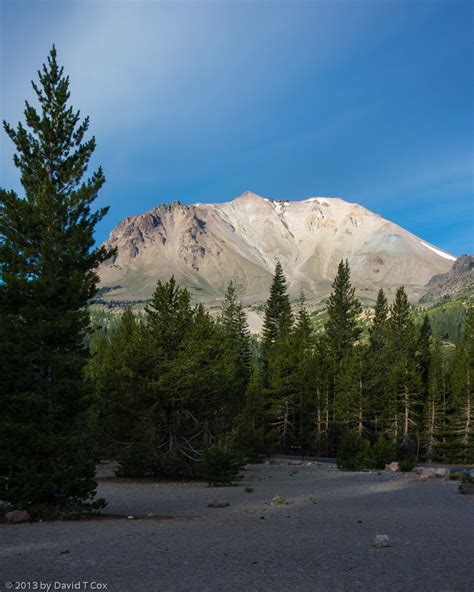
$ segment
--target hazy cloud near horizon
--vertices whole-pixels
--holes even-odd
[[[358,202],[455,254],[473,251],[474,220],[473,201],[473,5],[469,2],[342,2],[217,2],[101,1],[41,2],[1,0],[1,115],[13,124],[21,118],[24,99],[32,100],[30,82],[54,42],[71,80],[72,103],[91,116],[91,131],[99,141],[95,163],[103,164],[108,181],[97,203],[111,205],[110,213],[97,232],[100,241],[121,218],[147,209],[162,201],[225,201],[248,189],[275,198],[301,199],[315,195],[335,195]],[[17,174],[11,163],[12,147],[4,134],[0,141],[0,185],[18,188]]]

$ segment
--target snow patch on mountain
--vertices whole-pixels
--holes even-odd
[[[456,257],[455,257],[436,248],[431,246],[428,244],[422,241],[420,241],[421,244],[429,249],[438,255],[452,261],[456,261]]]

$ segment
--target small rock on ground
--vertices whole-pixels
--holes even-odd
[[[227,502],[220,500],[210,500],[208,503],[208,507],[211,508],[222,508],[227,507],[231,505],[229,502]]]
[[[374,545],[374,547],[378,548],[391,547],[388,535],[376,535]]]
[[[31,521],[31,516],[27,511],[19,510],[14,510],[5,514],[5,518],[6,522],[11,523],[18,523],[27,522]]]

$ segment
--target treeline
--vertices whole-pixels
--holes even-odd
[[[86,371],[94,386],[93,431],[97,457],[117,459],[121,475],[198,475],[208,451],[243,455],[250,460],[278,451],[341,457],[343,467],[377,466],[398,458],[406,467],[418,461],[474,462],[472,388],[474,360],[474,313],[470,309],[463,337],[452,352],[445,352],[438,341],[432,339],[428,316],[417,324],[403,287],[399,288],[391,306],[380,289],[368,337],[363,339],[360,320],[362,309],[351,285],[349,263],[341,261],[328,304],[324,335],[314,334],[303,296],[295,310],[291,307],[282,266],[278,262],[265,311],[262,335],[258,342],[251,339],[244,312],[234,286],[230,283],[220,315],[214,318],[200,305],[193,306],[188,292],[171,281],[159,284],[144,315],[137,316],[130,310],[124,312],[115,330],[108,334],[97,333],[92,343],[94,353]]]

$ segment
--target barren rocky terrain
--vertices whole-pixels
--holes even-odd
[[[472,592],[474,588],[474,497],[459,495],[458,482],[440,479],[421,481],[416,475],[396,473],[345,473],[328,464],[290,465],[282,459],[276,464],[253,465],[248,467],[241,482],[236,487],[216,488],[200,483],[129,482],[112,479],[101,479],[99,493],[107,499],[109,519],[0,525],[0,589],[8,582],[92,582],[107,584],[107,590],[115,592],[180,591],[198,592],[237,591],[389,591]],[[390,547],[378,548],[373,546],[376,535],[388,535]],[[228,502],[228,507],[208,508],[209,500]]]
[[[422,240],[406,230],[359,205],[339,198],[314,197],[301,201],[274,200],[246,192],[232,201],[224,203],[163,204],[142,214],[125,218],[111,233],[105,246],[117,249],[115,256],[102,264],[98,270],[101,280],[101,301],[141,301],[150,297],[158,279],[166,281],[173,275],[180,285],[189,289],[195,299],[212,306],[220,303],[229,281],[233,281],[245,305],[263,302],[267,297],[277,258],[281,261],[292,297],[297,297],[303,289],[309,302],[320,302],[329,295],[339,261],[348,258],[357,294],[364,303],[373,303],[380,287],[391,297],[402,283],[414,302],[426,291],[425,285],[433,275],[448,273],[456,257]]]

